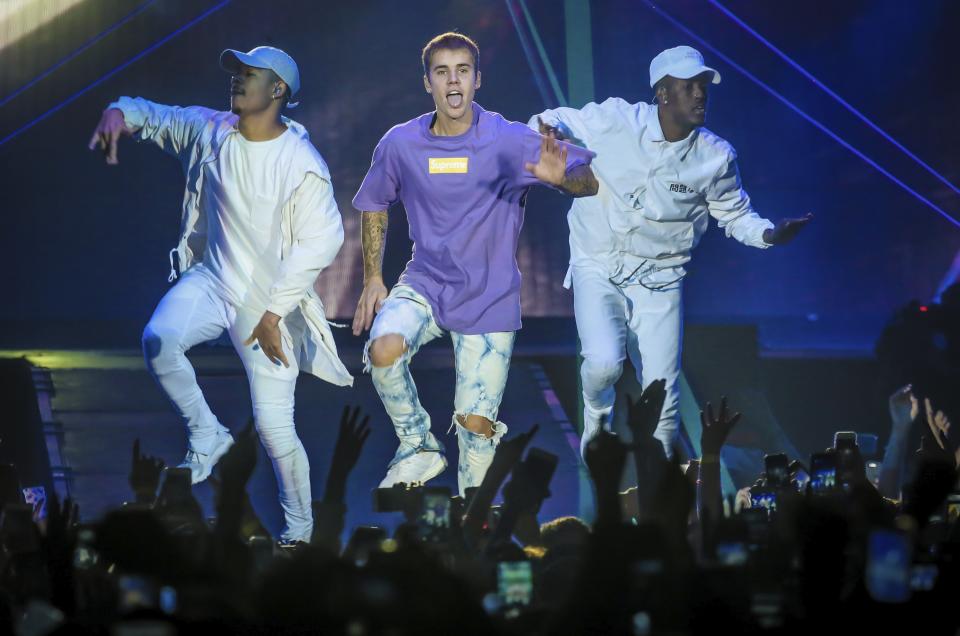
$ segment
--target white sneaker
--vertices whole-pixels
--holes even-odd
[[[378,488],[389,488],[399,483],[405,483],[412,486],[422,484],[439,475],[447,467],[447,461],[440,452],[432,451],[422,451],[398,462],[389,468],[386,475],[380,484]]]
[[[189,448],[183,462],[177,467],[182,468],[189,468],[191,472],[192,484],[200,483],[208,478],[217,462],[230,448],[234,443],[233,437],[225,430],[219,430],[212,450],[208,453],[201,453]]]

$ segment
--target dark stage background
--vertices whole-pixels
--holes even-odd
[[[4,230],[0,238],[6,265],[0,314],[2,325],[84,320],[145,322],[167,285],[167,252],[176,239],[183,182],[177,163],[154,148],[123,144],[118,167],[109,167],[85,146],[103,107],[119,95],[143,96],[162,103],[226,107],[228,78],[216,65],[220,50],[270,44],[286,49],[299,63],[302,76],[301,106],[289,114],[306,126],[331,168],[348,238],[338,259],[319,281],[328,306],[337,317],[352,315],[361,279],[358,219],[350,204],[378,139],[391,126],[431,109],[422,87],[418,51],[437,32],[458,28],[480,42],[483,83],[477,100],[487,108],[521,121],[557,101],[542,60],[549,59],[560,90],[579,106],[590,89],[598,101],[610,96],[648,101],[648,61],[662,49],[684,43],[699,48],[724,79],[714,90],[707,125],[738,148],[743,180],[759,212],[773,219],[813,211],[817,218],[795,245],[763,252],[740,246],[713,228],[696,252],[686,287],[687,316],[696,322],[757,322],[774,335],[793,324],[795,338],[784,346],[867,348],[892,310],[912,298],[928,300],[960,245],[957,228],[778,101],[642,1],[590,1],[588,22],[569,23],[568,11],[587,3],[574,1],[356,1],[352,2],[165,0],[152,1],[89,0],[41,3],[65,12],[20,38],[15,3],[0,10],[0,155]],[[955,184],[959,181],[954,120],[960,109],[955,50],[960,4],[946,0],[897,1],[728,0],[725,5]],[[960,218],[959,197],[809,82],[706,0],[662,2],[665,11],[956,218]],[[540,190],[530,197],[519,259],[524,276],[523,313],[530,317],[571,316],[571,296],[560,287],[568,257],[565,199]],[[395,278],[410,253],[402,211],[394,210],[388,243],[387,274]],[[20,93],[15,92],[135,10],[140,12]],[[183,31],[151,50],[152,46],[185,26]]]

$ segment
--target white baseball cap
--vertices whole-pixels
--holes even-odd
[[[222,69],[230,73],[236,73],[239,69],[241,63],[251,67],[271,69],[289,86],[292,98],[300,89],[300,83],[298,67],[295,61],[288,54],[281,50],[270,46],[259,46],[246,53],[231,49],[227,49],[222,52],[220,58],[220,65]]]
[[[706,72],[713,73],[712,84],[720,84],[721,76],[715,69],[705,66],[703,57],[700,52],[690,46],[678,46],[663,51],[653,58],[650,64],[650,86],[652,87],[666,75],[680,79],[689,79]]]

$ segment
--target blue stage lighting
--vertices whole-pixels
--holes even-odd
[[[151,53],[164,44],[229,4],[232,0],[224,0],[207,10],[189,22],[148,47],[133,57],[115,67],[96,80],[6,136],[0,140],[0,146],[2,146],[20,135],[57,112],[94,88],[103,83],[118,73]]]
[[[944,210],[918,192],[861,151],[835,133],[822,123],[808,114],[767,84],[741,66],[650,0],[644,0],[645,4],[678,29],[695,40],[726,63],[756,84],[783,104],[861,159],[925,205],[933,210],[956,227],[960,228],[960,222]]]

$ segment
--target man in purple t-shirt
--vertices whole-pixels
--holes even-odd
[[[460,494],[481,482],[507,426],[496,419],[507,376],[515,332],[520,326],[520,274],[515,260],[526,192],[534,184],[548,185],[573,196],[592,196],[599,187],[588,165],[593,153],[537,134],[522,123],[510,122],[471,101],[480,83],[478,47],[468,36],[447,32],[431,40],[423,50],[424,87],[433,97],[436,110],[390,129],[375,149],[372,164],[352,204],[362,212],[364,287],[352,325],[355,336],[368,329],[372,330],[363,359],[401,442],[380,487],[427,482],[446,467],[442,446],[430,431],[430,417],[420,404],[409,368],[409,360],[423,344],[449,332],[454,343],[457,380],[453,419],[460,453],[458,480]],[[381,275],[388,208],[400,200],[405,206],[414,247],[412,258],[389,296]]]

